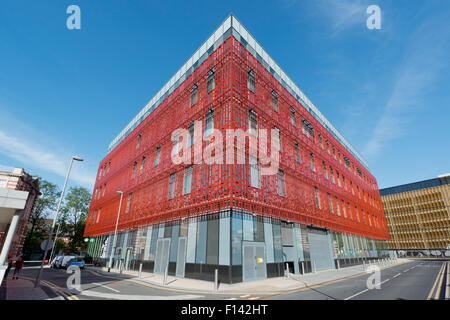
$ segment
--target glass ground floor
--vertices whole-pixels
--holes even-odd
[[[113,234],[96,237],[89,243],[88,255],[92,256],[95,264],[108,267],[112,253],[112,268],[130,270],[139,270],[161,274],[167,273],[173,276],[214,281],[216,269],[221,283],[235,283],[283,276],[288,268],[291,273],[300,274],[360,264],[367,260],[389,257],[389,252],[385,241],[371,239],[353,235],[333,232],[329,230],[270,218],[257,216],[242,210],[229,209],[223,211],[195,217],[140,227],[117,233],[115,246]]]

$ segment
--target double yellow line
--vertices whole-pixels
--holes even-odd
[[[75,295],[74,295],[69,291],[63,288],[62,288],[55,284],[46,280],[42,280],[41,278],[41,283],[45,284],[45,285],[50,287],[57,293],[64,298],[68,300],[79,300],[79,298]],[[21,277],[28,280],[29,280],[33,282],[36,280],[31,278],[25,277]]]
[[[439,299],[439,295],[441,291],[443,280],[446,268],[445,269],[446,262],[443,262],[437,277],[436,278],[432,288],[427,298],[427,300],[431,300],[431,299],[435,290],[434,298],[432,299],[437,300]],[[440,284],[437,286],[438,282]],[[435,289],[436,287],[436,291]]]

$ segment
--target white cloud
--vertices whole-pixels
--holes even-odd
[[[332,1],[328,0],[324,1],[315,1],[322,13],[326,15],[326,17],[334,31],[332,35],[336,35],[338,32],[360,24],[364,29],[366,25],[365,21],[367,18],[366,10],[368,6],[367,1],[357,0],[344,0]]]
[[[9,135],[1,130],[0,133],[0,153],[17,160],[23,164],[42,169],[65,178],[70,159],[70,154],[53,153],[46,150],[46,148],[30,141],[26,141]],[[95,181],[95,173],[91,173],[79,168],[73,168],[70,179],[75,181],[85,186],[92,188]]]
[[[415,115],[417,110],[421,108],[430,108],[426,100],[427,94],[433,89],[433,85],[436,80],[448,65],[448,58],[450,33],[446,25],[446,19],[441,20],[434,18],[421,24],[412,34],[409,47],[407,47],[405,61],[398,69],[396,80],[393,87],[392,92],[384,108],[382,114],[373,131],[372,136],[364,148],[363,154],[368,158],[377,156],[381,151],[383,147],[393,140],[402,136],[407,132],[408,126]]]

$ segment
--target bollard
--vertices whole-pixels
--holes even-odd
[[[366,264],[364,260],[363,262],[363,269],[365,272],[366,268]]]
[[[120,260],[119,266],[120,272],[121,275],[123,271],[123,260]]]
[[[290,277],[289,272],[288,262],[287,264],[286,262],[286,269],[285,273],[287,278],[289,278]]]
[[[337,259],[337,269],[340,269],[340,266],[339,259]]]
[[[317,273],[315,260],[313,260],[313,263],[314,273]]]
[[[139,270],[139,276],[137,277],[141,278],[142,274],[142,263],[140,263]]]
[[[167,264],[165,269],[163,281],[163,285],[166,286],[167,282],[168,272],[168,264]]]
[[[215,278],[214,287],[215,291],[218,291],[218,269],[215,269]]]
[[[305,274],[304,262],[303,261],[301,262],[302,268],[302,274]]]

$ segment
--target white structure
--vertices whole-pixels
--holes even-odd
[[[8,253],[10,249],[12,241],[18,225],[19,220],[27,201],[29,192],[23,191],[12,190],[4,188],[0,188],[0,224],[9,224],[6,238],[1,249],[0,258],[0,286],[7,267],[7,261]]]

